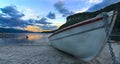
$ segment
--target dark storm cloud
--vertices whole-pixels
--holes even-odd
[[[47,16],[46,17],[50,19],[55,19],[55,13],[49,12]]]
[[[26,27],[28,23],[24,20],[20,19],[20,18],[24,16],[24,14],[18,11],[15,6],[7,6],[3,8],[0,8],[0,9],[2,12],[0,15],[0,23],[2,27]]]
[[[36,22],[40,24],[51,24],[49,21],[48,23],[46,18],[44,18],[44,17],[39,20],[32,19],[26,20],[19,19],[24,16],[24,14],[18,11],[15,6],[7,6],[3,8],[0,8],[0,11],[1,9],[2,13],[0,13],[0,23],[2,26],[15,27],[19,26],[20,27],[24,27],[28,25],[32,25]],[[49,18],[53,19],[55,15],[53,15],[55,14],[50,12],[48,16]]]
[[[0,17],[0,24],[4,25],[2,26],[12,27],[16,27],[21,26],[19,27],[24,27],[28,24],[22,20],[18,19],[10,18],[6,18]]]
[[[0,8],[0,11],[1,9],[2,13],[0,13],[0,26],[3,27],[9,27],[10,28],[15,27],[19,27],[24,28],[28,26],[28,25],[33,26],[36,24],[42,24],[42,26],[39,26],[43,29],[48,30],[52,30],[56,28],[56,26],[52,26],[49,24],[53,24],[51,22],[47,22],[48,17],[50,19],[55,19],[55,14],[51,12],[50,11],[46,17],[42,17],[42,18],[38,20],[34,19],[30,19],[26,20],[21,19],[24,15],[24,14],[18,11],[15,6],[7,6],[3,8]]]
[[[54,4],[54,6],[59,13],[63,14],[63,17],[73,14],[73,12],[68,10],[68,9],[64,7],[64,2],[62,1],[58,1],[58,2]]]
[[[118,2],[120,2],[120,0],[103,0],[102,2],[95,5],[89,9],[87,10],[90,11],[95,11],[105,7],[111,4]]]
[[[15,18],[19,18],[24,16],[24,14],[20,12],[16,9],[16,6],[7,6],[3,8],[0,8],[0,9],[2,12],[3,13],[7,14],[12,17]]]
[[[32,19],[28,19],[30,20],[27,20],[29,25],[33,25],[34,24],[36,20]]]
[[[53,24],[51,22],[47,22],[47,18],[44,17],[39,20],[34,20],[37,22],[35,23],[44,24]]]
[[[21,27],[25,27],[27,24],[28,23],[23,20],[12,18],[4,17],[0,16],[0,23],[3,27],[7,27],[5,26],[10,27],[19,27],[17,26]]]

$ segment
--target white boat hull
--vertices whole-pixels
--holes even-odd
[[[81,60],[88,61],[92,60],[94,58],[98,55],[100,51],[104,46],[107,41],[108,37],[108,34],[106,33],[106,29],[103,17],[102,19],[98,18],[102,16],[98,16],[98,17],[93,18],[89,20],[84,21],[78,24],[72,25],[74,27],[70,27],[72,26],[63,29],[56,32],[51,36],[49,38],[52,46],[60,50],[64,51],[77,57],[81,59]],[[113,18],[113,11],[108,13],[109,17],[107,18],[108,22],[108,23],[110,27],[109,32],[110,34],[111,30],[110,29],[112,28],[111,25],[113,25],[113,23],[112,23],[115,19],[115,17]],[[96,22],[87,23],[89,22],[87,21],[92,21],[92,20]],[[84,25],[80,25],[83,23]],[[115,16],[117,15],[114,15],[114,17]],[[76,26],[79,25],[81,26]],[[86,24],[84,24],[85,22]]]

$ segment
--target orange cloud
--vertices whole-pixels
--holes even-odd
[[[24,28],[26,30],[36,32],[42,32],[43,31],[40,27],[36,26],[26,26],[28,27]]]

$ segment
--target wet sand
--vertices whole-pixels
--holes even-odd
[[[44,39],[45,40],[35,42],[37,43],[35,44],[30,44],[32,43],[26,44],[27,43],[23,44],[14,46],[16,45],[14,45],[0,46],[0,64],[107,64],[111,63],[111,58],[108,47],[108,44],[106,44],[106,45],[102,51],[94,60],[87,62],[82,61],[72,56],[62,52],[56,49],[51,46],[49,41],[47,37],[49,36],[47,34]],[[117,60],[120,60],[120,44],[114,43],[112,44],[114,45],[112,45],[114,49],[115,54],[117,58]],[[40,43],[38,44],[37,42],[38,42]]]

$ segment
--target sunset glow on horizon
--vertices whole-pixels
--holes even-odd
[[[25,28],[23,29],[26,30],[34,32],[42,32],[43,30],[37,26],[28,26]]]
[[[38,32],[54,30],[58,29],[60,26],[66,22],[66,17],[70,15],[76,14],[77,13],[81,13],[87,11],[94,11],[106,6],[113,3],[118,2],[120,1],[118,0],[111,0],[107,2],[105,1],[107,0],[0,0],[0,28],[13,28],[20,29],[18,28],[25,30],[31,31],[34,32]],[[94,7],[97,6],[99,7]]]

